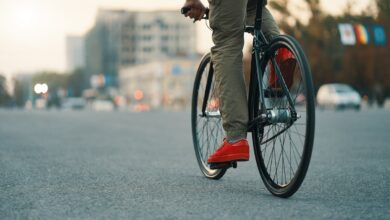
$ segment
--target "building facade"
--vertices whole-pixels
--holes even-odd
[[[85,70],[88,78],[94,75],[103,74],[108,82],[107,84],[115,86],[117,84],[116,79],[118,69],[121,61],[120,59],[122,31],[122,27],[130,20],[129,13],[123,10],[99,10],[94,27],[86,34],[85,46],[86,52],[85,56],[86,60],[86,68]]]
[[[85,64],[85,52],[84,37],[80,36],[67,36],[66,41],[66,48],[67,70],[69,71],[73,71],[80,68],[84,68]]]
[[[181,109],[189,107],[191,98],[193,82],[195,76],[198,59],[190,59],[176,58],[174,59],[165,59],[157,61],[153,61],[148,63],[140,64],[129,67],[122,68],[119,75],[120,83],[119,89],[121,95],[125,96],[131,110],[136,104],[142,103],[148,105],[152,109],[157,109],[161,108],[170,109]],[[142,97],[138,99],[138,93],[142,93]]]
[[[183,19],[182,15],[176,11],[137,12],[121,10],[99,10],[95,25],[86,35],[85,45],[86,51],[86,72],[88,76],[102,74],[106,77],[106,81],[109,86],[119,86],[118,73],[120,68],[141,64],[170,57],[190,57],[195,55],[196,51],[196,45],[195,26],[187,19]]]

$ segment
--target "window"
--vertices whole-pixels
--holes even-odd
[[[170,51],[169,50],[168,47],[164,46],[161,47],[161,52],[162,52],[166,54]]]
[[[151,25],[149,24],[144,24],[143,27],[144,30],[148,30],[151,29]]]
[[[155,20],[157,21],[156,22],[158,26],[159,26],[161,30],[167,30],[168,28],[167,24],[164,24],[166,23],[162,20],[164,19],[159,18]]]
[[[130,50],[130,48],[128,47],[122,47],[123,49],[122,48],[123,52],[129,52]]]
[[[150,35],[145,35],[144,37],[143,35],[143,40],[146,41],[151,41],[153,37]]]
[[[148,53],[152,51],[152,48],[150,47],[144,47],[143,50],[144,52]]]

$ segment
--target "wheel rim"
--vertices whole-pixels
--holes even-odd
[[[196,114],[195,125],[195,137],[196,139],[195,144],[197,148],[197,157],[203,171],[207,176],[216,176],[223,170],[219,169],[211,169],[207,161],[208,157],[218,148],[225,135],[222,125],[222,120],[221,115],[219,109],[219,98],[218,91],[215,84],[215,77],[213,77],[205,113],[207,114],[202,116],[202,107],[207,81],[208,76],[210,68],[210,63],[208,63],[203,70],[199,85],[196,103],[196,108],[195,116]]]
[[[302,163],[306,144],[308,125],[308,107],[307,92],[305,80],[303,73],[304,70],[299,59],[293,53],[293,57],[296,61],[295,66],[291,63],[286,66],[281,62],[277,62],[282,72],[282,75],[289,79],[284,79],[289,86],[290,93],[299,118],[293,123],[273,123],[263,128],[257,135],[261,156],[261,165],[263,170],[263,174],[270,184],[277,189],[285,188],[291,184],[296,178]],[[291,109],[286,97],[277,92],[280,87],[280,83],[273,81],[272,69],[275,69],[270,61],[265,65],[263,79],[263,88],[269,89],[265,100],[266,110]],[[274,50],[274,56],[278,54],[282,50],[293,51],[287,47],[281,47]],[[291,84],[289,84],[290,79],[293,79]]]

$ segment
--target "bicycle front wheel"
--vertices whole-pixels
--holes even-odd
[[[193,144],[198,164],[202,172],[207,178],[214,179],[220,179],[225,173],[227,169],[211,169],[207,161],[208,157],[218,148],[225,135],[222,126],[222,120],[219,108],[219,98],[218,91],[215,84],[215,79],[210,56],[210,52],[203,57],[203,58],[199,66],[196,76],[193,89],[191,116],[192,128]]]
[[[263,73],[262,80],[265,100],[264,101],[265,109],[260,109],[260,100],[258,91],[255,93],[253,103],[253,113],[255,118],[262,114],[268,114],[268,122],[256,125],[252,135],[255,155],[260,174],[265,185],[272,194],[281,197],[288,197],[294,194],[301,185],[305,177],[310,161],[314,139],[315,115],[314,92],[311,74],[308,62],[300,46],[296,40],[288,36],[279,36],[272,40],[261,63],[261,68]],[[281,75],[283,80],[279,79]]]

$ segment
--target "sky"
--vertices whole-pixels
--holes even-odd
[[[0,0],[0,74],[4,74],[8,76],[19,73],[31,73],[44,70],[50,70],[62,72],[66,70],[65,41],[67,35],[84,35],[93,25],[98,8],[108,8],[136,10],[161,10],[165,9],[178,10],[183,4],[185,0],[71,0]],[[198,33],[198,49],[201,53],[205,51],[211,46],[211,32],[205,27],[204,22],[197,23]],[[345,6],[348,0],[322,0],[321,4],[325,10],[332,14],[339,14]],[[360,11],[366,8],[370,0],[355,0],[356,4],[355,11]],[[303,0],[293,0],[298,2]]]

